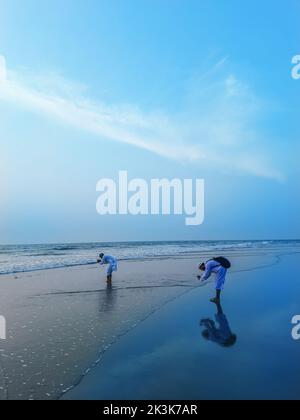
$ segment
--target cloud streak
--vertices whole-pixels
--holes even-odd
[[[60,121],[70,126],[98,136],[104,139],[123,143],[140,148],[167,158],[183,162],[205,165],[218,171],[231,171],[279,180],[283,179],[282,174],[273,168],[263,149],[263,138],[255,128],[257,115],[262,111],[260,101],[233,75],[216,78],[215,72],[227,62],[227,58],[220,61],[214,68],[214,79],[206,77],[194,81],[190,87],[184,108],[173,114],[159,111],[144,112],[136,106],[126,105],[113,106],[100,103],[95,103],[81,95],[74,95],[71,83],[60,79],[56,91],[50,91],[45,80],[37,87],[34,82],[23,81],[18,73],[9,71],[4,57],[0,55],[0,100],[7,101],[25,109]]]

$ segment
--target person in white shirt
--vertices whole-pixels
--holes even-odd
[[[222,257],[218,257],[208,261],[205,263],[200,264],[199,269],[205,273],[201,276],[197,276],[201,281],[205,281],[210,278],[211,274],[215,274],[216,278],[215,279],[216,297],[210,300],[213,303],[219,304],[221,300],[221,293],[224,287],[226,280],[227,271],[231,266],[230,262],[226,258]]]
[[[118,267],[118,263],[116,258],[112,256],[101,253],[97,261],[100,265],[108,265],[107,272],[107,283],[111,283],[112,281],[112,273],[117,271]]]

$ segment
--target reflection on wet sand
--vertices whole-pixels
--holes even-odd
[[[99,294],[99,312],[108,312],[113,310],[115,306],[117,294],[117,291],[113,286],[111,282],[108,282],[105,291]]]
[[[237,336],[232,332],[227,316],[224,313],[222,308],[221,303],[217,303],[217,313],[215,317],[216,322],[211,319],[209,318],[200,320],[200,326],[206,328],[202,332],[202,337],[206,340],[208,340],[216,343],[223,347],[231,347],[235,345],[237,340]],[[216,323],[219,325],[217,327]]]

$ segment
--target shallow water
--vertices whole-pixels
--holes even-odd
[[[200,321],[206,318],[215,319],[216,306],[207,302],[211,292],[210,288],[194,289],[178,299],[166,305],[125,336],[106,353],[101,363],[87,375],[77,387],[65,395],[64,399],[273,399],[300,399],[300,384],[299,341],[294,341],[291,336],[291,319],[296,314],[300,314],[299,294],[300,290],[299,277],[294,269],[299,264],[299,254],[282,257],[275,265],[251,271],[234,272],[224,295],[223,309],[232,330],[238,336],[235,346],[225,348],[216,343],[203,338]]]

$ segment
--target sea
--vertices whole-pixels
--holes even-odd
[[[107,254],[116,256],[118,260],[142,260],[146,259],[171,257],[191,255],[200,255],[205,252],[215,252],[220,255],[229,251],[251,249],[257,248],[262,249],[296,248],[300,247],[300,240],[272,240],[238,241],[181,241],[147,242],[113,242],[93,243],[55,244],[11,245],[0,245],[0,275],[26,272],[57,268],[78,266],[95,264],[100,252]]]

